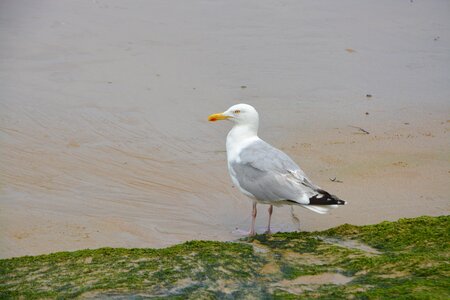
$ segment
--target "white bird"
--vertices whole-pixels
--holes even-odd
[[[241,192],[253,200],[252,221],[249,235],[255,235],[255,221],[257,213],[256,204],[260,203],[269,205],[269,220],[266,233],[271,233],[270,225],[273,206],[290,205],[298,205],[321,214],[327,213],[329,209],[346,204],[346,202],[320,188],[311,181],[294,161],[285,153],[267,143],[258,137],[259,116],[255,108],[247,104],[238,104],[231,107],[223,113],[213,114],[208,117],[208,121],[229,120],[235,123],[227,136],[226,145],[228,168],[232,182],[239,188]]]

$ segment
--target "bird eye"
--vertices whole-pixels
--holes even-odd
[[[234,113],[238,114],[242,111],[239,110],[235,110]]]

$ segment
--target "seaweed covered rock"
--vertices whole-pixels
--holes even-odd
[[[0,298],[109,298],[238,299],[250,298],[285,299],[323,298],[344,299],[401,298],[450,299],[450,269],[448,263],[449,256],[450,216],[436,217],[422,217],[364,226],[344,225],[321,232],[299,232],[262,235],[236,242],[193,241],[163,249],[136,249],[106,248],[57,253],[33,257],[29,256],[0,260]]]

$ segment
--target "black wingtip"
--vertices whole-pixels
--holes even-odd
[[[337,205],[345,205],[348,203],[346,201],[342,200],[339,199]]]
[[[313,205],[345,205],[346,201],[340,199],[336,196],[332,195],[325,191],[321,190],[320,190],[318,194],[313,196],[309,199],[310,203],[308,204]]]

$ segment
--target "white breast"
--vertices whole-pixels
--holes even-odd
[[[232,163],[239,163],[240,159],[239,155],[242,150],[243,149],[252,143],[259,140],[259,137],[253,134],[249,135],[238,127],[234,127],[229,133],[227,137],[226,144],[227,154],[228,170],[232,181],[234,185],[238,187],[242,193],[252,198],[255,198],[252,194],[242,188],[237,180],[235,172],[231,166]]]

